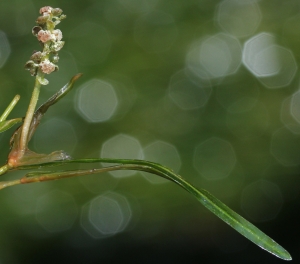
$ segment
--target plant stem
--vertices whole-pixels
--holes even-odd
[[[9,169],[9,167],[7,164],[1,167],[0,168],[0,175],[2,175],[6,173]]]
[[[41,84],[38,79],[39,76],[39,78],[43,78],[44,74],[39,70],[35,80],[35,84],[30,102],[24,121],[22,128],[22,131],[20,141],[20,153],[18,153],[22,156],[18,156],[21,158],[24,154],[27,147],[28,141],[28,136],[31,123],[35,110],[39,96]]]
[[[0,190],[6,187],[12,186],[14,185],[21,184],[21,180],[19,179],[15,180],[9,181],[0,182]]]

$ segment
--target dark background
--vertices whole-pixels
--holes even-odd
[[[31,32],[40,7],[47,5],[62,8],[68,18],[57,26],[63,31],[65,46],[60,54],[59,72],[49,75],[50,84],[42,89],[39,103],[43,102],[78,72],[85,73],[71,93],[48,112],[31,143],[31,149],[45,154],[62,148],[76,158],[99,157],[142,158],[159,162],[172,168],[199,188],[204,188],[256,225],[290,252],[295,262],[300,261],[299,224],[300,107],[299,83],[300,29],[300,4],[298,0],[274,1],[142,0],[111,0],[59,1],[16,0],[0,2],[0,106],[3,111],[15,94],[21,94],[21,99],[10,117],[24,116],[35,79],[22,68],[33,51],[41,48]],[[0,191],[0,263],[116,263],[122,261],[133,263],[276,263],[283,262],[245,239],[204,208],[192,197],[175,185],[144,174],[131,172],[126,174],[104,174],[8,188]],[[9,150],[8,143],[13,129],[0,135],[1,150],[0,157],[4,165]],[[22,177],[22,171],[3,176],[3,180]]]

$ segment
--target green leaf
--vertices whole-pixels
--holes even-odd
[[[239,215],[207,191],[203,189],[198,189],[196,188],[180,176],[176,174],[171,170],[159,164],[151,162],[140,160],[110,159],[79,159],[77,160],[70,160],[40,164],[38,166],[32,165],[18,167],[18,169],[25,169],[38,168],[63,165],[73,163],[98,163],[96,162],[119,164],[114,166],[97,169],[53,172],[51,173],[36,172],[26,175],[30,178],[23,178],[23,183],[52,180],[69,177],[85,175],[98,173],[106,171],[121,170],[136,170],[149,172],[170,180],[179,185],[192,195],[209,210],[241,234],[263,249],[280,258],[286,260],[290,260],[292,259],[290,255],[286,250],[256,227],[248,221]]]
[[[0,117],[0,123],[6,120],[6,119],[13,109],[18,102],[20,98],[20,95],[16,95],[7,107],[3,113]]]
[[[46,113],[50,106],[54,105],[56,103],[61,99],[73,88],[75,81],[76,81],[83,75],[80,73],[72,77],[70,81],[57,92],[52,96],[35,111],[31,124],[28,138],[30,140],[35,131],[39,124],[44,114]]]
[[[71,80],[57,92],[52,96],[43,104],[36,110],[35,115],[37,115],[37,116],[45,114],[45,113],[48,109],[48,108],[56,103],[61,99],[73,88],[75,81],[77,81],[82,75],[83,74],[79,73],[77,74],[71,78]]]

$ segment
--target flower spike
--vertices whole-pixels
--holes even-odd
[[[43,51],[35,51],[31,57],[29,61],[27,61],[25,65],[25,69],[29,70],[32,76],[38,76],[37,79],[42,85],[48,84],[48,81],[44,78],[44,74],[49,74],[53,72],[58,70],[58,66],[55,64],[59,61],[58,52],[64,45],[64,41],[62,41],[63,36],[61,30],[54,28],[59,22],[67,16],[62,14],[62,10],[58,8],[53,8],[49,6],[45,6],[40,9],[41,16],[36,20],[37,26],[33,27],[32,31],[33,35],[37,37],[38,41],[43,45]]]

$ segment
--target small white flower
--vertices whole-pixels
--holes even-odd
[[[62,48],[64,45],[64,41],[57,41],[53,43],[51,47],[51,50],[55,51],[56,52],[57,52],[62,49]]]
[[[53,30],[53,32],[54,36],[55,34],[56,41],[61,41],[61,40],[63,36],[61,30],[57,29]]]
[[[55,71],[55,64],[51,63],[48,59],[46,59],[40,63],[39,66],[42,72],[47,73],[45,74],[49,74],[54,71]]]
[[[55,36],[54,34],[50,34],[52,33],[48,30],[40,30],[37,35],[38,40],[44,43],[50,40],[55,40]]]

